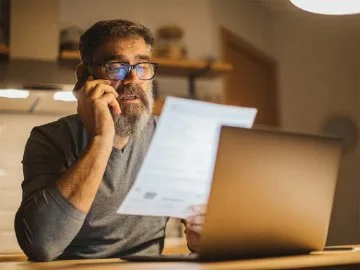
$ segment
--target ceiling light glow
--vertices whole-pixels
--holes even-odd
[[[340,15],[353,14],[360,13],[360,0],[290,0],[293,4],[299,8],[309,12],[321,14],[334,15]]]

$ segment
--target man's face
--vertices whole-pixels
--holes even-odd
[[[135,135],[141,131],[151,117],[153,105],[152,84],[152,80],[140,80],[137,75],[133,68],[124,80],[111,80],[111,84],[115,89],[119,95],[118,100],[121,110],[121,115],[119,116],[112,114],[114,119],[116,134],[120,136],[128,136]],[[125,39],[116,41],[109,39],[102,43],[97,49],[94,56],[95,62],[104,63],[114,61],[118,61],[133,65],[142,62],[146,62],[150,61],[151,53],[151,49],[142,38]],[[92,73],[96,79],[109,79],[104,67],[99,66],[95,66]]]

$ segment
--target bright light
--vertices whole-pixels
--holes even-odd
[[[25,99],[29,97],[29,91],[25,90],[7,89],[1,89],[0,92],[0,97],[11,98]]]
[[[58,91],[60,92],[55,92],[53,96],[54,101],[55,100],[62,101],[66,101],[71,102],[76,101],[76,99],[72,92],[73,91]]]
[[[315,13],[333,15],[338,15],[353,14],[360,13],[360,0],[289,0],[297,7],[306,11]]]
[[[0,176],[5,176],[9,174],[6,172],[7,171],[0,168]]]

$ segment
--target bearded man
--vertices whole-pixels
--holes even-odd
[[[58,259],[101,258],[118,257],[129,255],[159,255],[163,249],[167,217],[132,216],[115,214],[117,209],[132,185],[140,168],[156,126],[156,122],[152,115],[153,98],[152,91],[152,80],[155,75],[158,65],[151,61],[151,52],[154,41],[153,35],[145,26],[124,20],[98,21],[82,35],[80,41],[81,62],[77,70],[78,81],[74,89],[74,93],[78,100],[77,114],[62,118],[55,122],[36,127],[32,131],[25,148],[23,162],[24,180],[22,184],[23,199],[15,217],[15,231],[20,246],[31,261],[48,261]],[[195,213],[186,224],[188,245],[193,251],[197,250],[202,222],[202,215]]]

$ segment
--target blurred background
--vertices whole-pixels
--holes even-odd
[[[259,111],[255,125],[264,125],[303,133],[332,134],[342,137],[344,142],[344,152],[328,239],[328,244],[343,244],[360,243],[359,187],[360,173],[359,139],[358,130],[360,122],[360,31],[360,15],[332,16],[308,13],[295,7],[287,0],[140,0],[134,1],[112,0],[31,0],[1,0],[0,5],[0,87],[8,91],[0,91],[0,252],[19,252],[13,229],[14,214],[20,203],[22,175],[21,163],[24,146],[32,127],[76,112],[76,105],[70,92],[75,82],[74,69],[79,62],[78,39],[82,32],[99,20],[122,18],[142,23],[154,32],[157,40],[154,50],[154,61],[161,65],[154,84],[156,101],[154,114],[159,114],[165,97],[171,95],[240,106],[256,107]],[[182,237],[181,229],[174,225],[174,229],[169,229],[168,234],[175,237]]]

